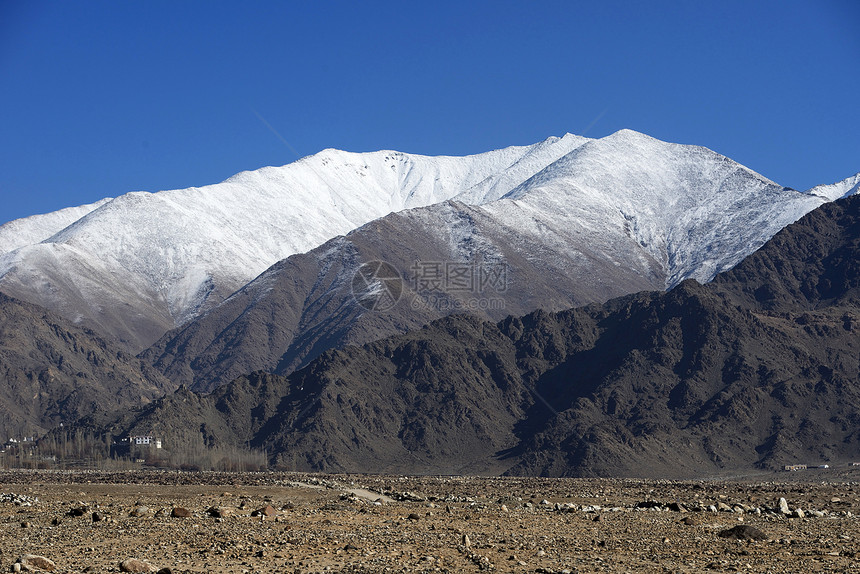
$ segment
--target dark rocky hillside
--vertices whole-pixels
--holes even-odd
[[[123,351],[119,350],[91,331],[79,327],[35,305],[19,301],[0,293],[0,424],[0,436],[3,440],[25,436],[37,436],[62,422],[70,422],[91,413],[152,400],[174,386],[148,364]]]
[[[860,456],[860,196],[825,205],[782,231],[757,252],[707,286],[689,280],[667,293],[647,292],[555,314],[543,311],[493,322],[467,316],[452,316],[410,333],[323,354],[307,367],[286,377],[259,374],[235,380],[211,395],[190,400],[181,393],[164,400],[162,420],[186,421],[190,429],[206,425],[212,441],[243,441],[268,450],[274,463],[289,469],[364,472],[537,474],[555,476],[708,476],[797,463],[843,464]],[[186,408],[194,400],[206,407]]]

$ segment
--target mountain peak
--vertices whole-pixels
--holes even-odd
[[[806,191],[805,193],[818,196],[826,199],[829,201],[833,201],[851,196],[860,194],[860,171],[858,173],[845,179],[835,183],[816,186]]]
[[[629,128],[622,128],[605,137],[612,139],[642,140],[649,141],[661,141],[648,135]]]

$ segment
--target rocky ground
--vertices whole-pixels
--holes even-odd
[[[7,571],[104,572],[141,571],[169,573],[316,572],[692,572],[715,571],[784,572],[843,572],[860,568],[860,471],[811,471],[757,477],[753,480],[679,482],[646,480],[359,476],[280,473],[243,474],[142,472],[0,472],[0,569]]]

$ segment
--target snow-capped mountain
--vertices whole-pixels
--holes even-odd
[[[87,206],[10,222],[0,228],[0,288],[12,295],[56,311],[113,336],[133,349],[142,350],[168,329],[181,325],[221,300],[279,260],[313,248],[334,237],[394,211],[434,204],[457,196],[474,203],[495,199],[588,139],[568,134],[529,146],[512,147],[467,157],[429,157],[390,151],[357,154],[328,149],[288,165],[243,172],[217,185],[155,193],[135,192]]]
[[[597,301],[636,289],[669,287],[689,276],[705,281],[759,247],[780,228],[833,197],[858,192],[857,181],[850,180],[802,193],[787,189],[705,148],[665,143],[627,129],[597,141],[572,135],[465,157],[428,157],[389,151],[357,154],[328,149],[288,165],[241,173],[217,185],[154,193],[136,192],[89,205],[0,225],[0,288],[10,295],[45,307],[112,337],[134,350],[144,350],[167,330],[183,325],[215,306],[279,260],[311,251],[331,239],[373,222],[362,234],[381,228],[372,253],[351,256],[357,265],[366,257],[397,259],[411,253],[451,262],[504,261],[527,282],[531,274],[543,273],[531,295],[520,293],[517,305],[508,302],[508,312]],[[312,301],[296,300],[299,315],[314,306]],[[378,218],[404,210],[403,215],[378,224]],[[318,314],[312,324],[328,324],[330,317]],[[355,267],[344,262],[341,271],[348,275]],[[416,240],[432,247],[411,249]],[[329,245],[327,258],[340,257]],[[300,260],[320,259],[317,251]]]
[[[860,172],[855,175],[837,183],[816,186],[810,189],[807,193],[817,195],[831,201],[833,201],[855,195],[860,194]]]
[[[666,276],[665,287],[670,288],[690,276],[706,283],[719,272],[729,268],[762,245],[779,230],[823,203],[822,198],[784,188],[728,158],[702,147],[666,143],[630,130],[623,130],[607,137],[584,144],[511,191],[501,201],[485,207],[501,221],[514,225],[528,221],[532,233],[538,233],[538,226],[568,232],[575,227],[580,240],[565,236],[556,249],[575,249],[584,242],[594,251],[611,254],[620,246],[635,250],[641,258],[657,260]]]
[[[280,262],[218,307],[154,345],[145,356],[173,380],[204,391],[256,369],[288,373],[329,348],[362,343],[415,328],[450,312],[469,311],[494,320],[539,309],[560,310],[646,289],[663,290],[691,277],[705,282],[762,246],[776,232],[827,201],[824,197],[785,188],[706,148],[663,142],[626,129],[603,139],[586,141],[503,195],[499,199],[470,205],[455,200],[387,215],[312,251]],[[403,279],[401,299],[391,308],[367,310],[355,294],[353,279],[363,264],[376,260],[385,260]],[[421,265],[449,263],[476,274],[505,268],[504,286],[472,284],[470,289],[431,289]]]
[[[0,255],[21,247],[42,242],[104,204],[108,202],[113,198],[105,198],[96,203],[62,209],[51,213],[37,215],[12,221],[0,226]]]

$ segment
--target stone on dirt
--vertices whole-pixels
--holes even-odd
[[[730,529],[723,530],[718,533],[720,537],[739,540],[766,540],[767,536],[764,532],[750,525],[738,525]]]
[[[119,566],[122,572],[137,573],[144,573],[155,572],[157,568],[142,560],[131,558],[132,559],[127,559],[121,562]]]
[[[35,568],[46,571],[53,571],[56,567],[55,563],[51,560],[43,556],[30,554],[25,554],[18,559],[18,563],[22,566],[21,567],[28,570],[35,567]]]

